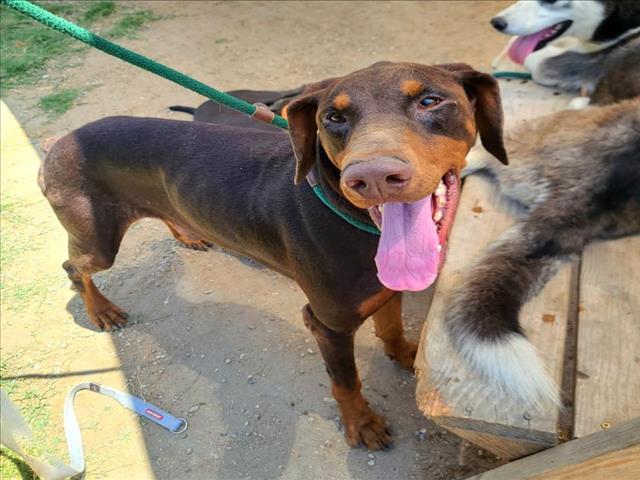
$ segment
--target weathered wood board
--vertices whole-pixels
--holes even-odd
[[[581,437],[635,417],[640,417],[640,235],[611,241],[592,243],[583,252],[580,285],[580,297],[576,385],[574,437]]]
[[[468,480],[598,480],[638,480],[640,476],[640,417],[617,425],[608,430],[598,432],[563,444],[557,447],[508,464],[488,472],[473,477]]]

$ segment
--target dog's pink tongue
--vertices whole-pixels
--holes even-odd
[[[533,52],[536,47],[554,27],[552,26],[531,35],[520,36],[516,38],[509,48],[508,54],[512,61],[518,64],[523,64],[527,56]]]
[[[401,291],[416,291],[423,290],[432,284],[437,276],[439,263],[438,238],[436,227],[432,217],[432,207],[431,196],[414,203],[386,203],[383,207],[381,236],[375,260],[378,270],[378,277],[383,285],[392,290]]]

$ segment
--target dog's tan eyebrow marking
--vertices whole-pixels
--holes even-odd
[[[341,93],[335,97],[333,101],[333,106],[338,110],[344,110],[350,105],[351,101],[350,97],[345,93]]]
[[[413,97],[418,95],[423,92],[424,86],[421,82],[417,80],[412,79],[410,80],[405,80],[401,83],[400,87],[402,92],[409,97]]]

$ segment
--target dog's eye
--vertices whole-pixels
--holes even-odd
[[[341,112],[329,112],[326,117],[330,122],[337,123],[342,123],[346,122],[346,118],[344,114]]]
[[[441,99],[433,96],[427,96],[420,100],[419,105],[421,108],[425,108],[426,109],[431,108],[437,105],[441,102]]]

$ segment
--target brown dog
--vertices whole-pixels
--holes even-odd
[[[113,117],[93,122],[63,137],[54,145],[42,167],[39,180],[42,190],[69,235],[69,259],[62,265],[85,302],[90,321],[102,330],[125,326],[125,313],[99,293],[90,276],[113,265],[123,234],[132,223],[143,217],[161,218],[180,241],[200,247],[210,242],[253,258],[296,280],[310,301],[303,309],[303,320],[315,336],[332,380],[332,391],[339,404],[349,445],[378,449],[391,443],[384,419],[373,412],[362,395],[354,357],[354,334],[364,320],[373,314],[376,334],[383,340],[386,353],[407,368],[412,368],[417,346],[403,337],[400,294],[396,290],[426,288],[437,272],[457,201],[460,172],[478,131],[486,148],[506,164],[502,138],[502,114],[496,80],[465,65],[424,66],[416,64],[383,62],[340,78],[322,82],[288,105],[291,141],[281,130],[265,131],[202,123],[143,118]],[[334,208],[372,229],[375,221],[382,226],[381,237],[354,227],[324,205],[304,178],[311,173]]]

